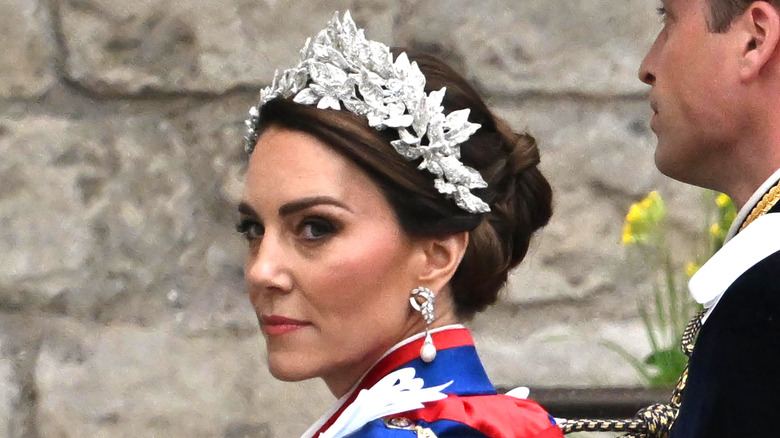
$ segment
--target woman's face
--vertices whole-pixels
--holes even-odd
[[[243,199],[239,209],[241,216],[239,228],[249,241],[244,273],[249,295],[267,343],[268,363],[271,374],[282,380],[296,381],[321,376],[336,396],[344,394],[386,350],[421,327],[421,318],[412,311],[408,300],[410,291],[418,285],[415,279],[424,253],[401,229],[390,206],[375,183],[354,164],[311,135],[272,126],[260,138],[249,162]]]

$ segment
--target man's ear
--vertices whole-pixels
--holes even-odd
[[[453,276],[465,253],[469,240],[469,234],[467,231],[442,237],[434,237],[424,238],[419,241],[424,258],[424,265],[421,270],[419,280],[420,284],[426,285],[435,291],[443,290]]]
[[[740,77],[744,80],[750,80],[758,77],[764,67],[768,64],[777,63],[780,52],[780,12],[776,7],[765,1],[760,1],[752,3],[733,25],[742,37],[742,50],[739,67]]]

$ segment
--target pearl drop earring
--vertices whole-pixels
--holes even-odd
[[[420,357],[424,362],[429,363],[433,361],[437,355],[437,351],[429,332],[429,326],[434,320],[434,308],[435,296],[432,290],[423,286],[415,288],[411,293],[410,303],[413,308],[421,313],[425,322],[425,339],[420,351]]]

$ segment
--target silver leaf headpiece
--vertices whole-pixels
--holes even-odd
[[[341,22],[338,12],[313,41],[309,37],[301,51],[301,60],[295,67],[276,73],[271,85],[261,90],[259,104],[251,109],[247,120],[246,151],[251,154],[258,139],[259,108],[276,97],[292,98],[296,103],[316,106],[321,109],[345,109],[366,118],[370,126],[380,130],[395,128],[399,138],[390,142],[398,153],[408,160],[422,159],[418,167],[435,175],[435,188],[447,197],[453,199],[460,208],[471,213],[484,213],[490,211],[488,204],[471,193],[471,189],[486,188],[487,184],[477,170],[464,165],[460,160],[460,145],[479,129],[481,125],[468,122],[469,109],[458,110],[445,115],[442,104],[445,88],[429,93],[424,92],[426,80],[415,61],[410,63],[406,53],[401,53],[394,61],[388,45],[365,39],[364,30],[358,28],[347,10]]]

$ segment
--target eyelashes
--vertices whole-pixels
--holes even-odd
[[[297,228],[297,235],[303,240],[312,242],[325,239],[335,234],[339,231],[339,227],[330,220],[320,217],[308,217],[301,221]]]
[[[263,226],[259,222],[248,219],[242,219],[236,226],[236,231],[244,236],[247,241],[252,241],[262,237],[265,231]]]
[[[338,224],[331,220],[320,216],[310,216],[302,219],[294,228],[294,232],[297,239],[306,242],[320,242],[336,234],[341,228]],[[265,232],[264,226],[258,221],[247,218],[236,224],[236,231],[240,234],[242,234],[247,241],[251,242],[262,238]]]

